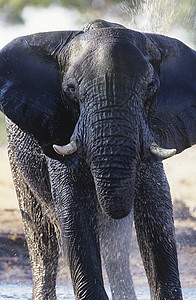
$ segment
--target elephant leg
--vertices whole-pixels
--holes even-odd
[[[179,276],[177,255],[173,219],[173,211],[169,187],[163,168],[162,162],[158,161],[146,163],[141,164],[139,183],[138,187],[139,191],[137,198],[135,199],[134,214],[136,232],[141,254],[148,279],[150,287],[151,299],[156,300],[168,300],[173,299],[178,300],[183,299],[182,296]]]
[[[21,209],[22,216],[25,235],[27,241],[29,252],[31,264],[32,273],[33,277],[33,299],[38,300],[45,299],[49,299],[53,300],[56,299],[56,280],[58,263],[59,249],[55,228],[54,224],[51,224],[49,220],[43,216],[41,208],[34,197],[29,195],[28,199],[32,202],[30,206],[26,207],[25,206],[25,210]]]
[[[102,275],[99,242],[97,236],[96,222],[94,218],[95,214],[90,204],[88,205],[84,204],[82,199],[73,198],[76,200],[69,199],[64,208],[63,214],[60,219],[60,225],[62,234],[62,238],[64,246],[64,250],[67,254],[68,261],[75,295],[76,299],[95,300],[105,300],[109,298],[105,292]]]
[[[130,258],[131,238],[133,219],[133,214],[131,213],[128,217],[121,219],[117,220],[108,218],[106,215],[101,214],[99,222],[99,232],[101,251],[105,265],[106,270],[110,284],[111,291],[113,300],[119,300],[123,299],[130,300],[137,300],[130,271]]]
[[[49,171],[51,168],[51,188],[54,199],[62,237],[63,250],[67,258],[72,280],[75,297],[77,300],[81,299],[90,300],[104,300],[108,299],[107,295],[104,288],[101,266],[101,262],[99,244],[99,240],[97,232],[97,212],[94,186],[86,175],[87,173],[83,165],[83,170],[74,169],[63,167],[57,162],[51,159],[48,159]]]
[[[33,299],[38,300],[56,300],[56,278],[58,262],[59,247],[55,227],[43,213],[41,206],[32,192],[19,169],[13,166],[13,161],[12,163],[12,171],[17,195],[22,216],[24,231],[28,246],[31,265],[33,281]]]

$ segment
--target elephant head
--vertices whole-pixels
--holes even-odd
[[[1,110],[15,123],[25,131],[31,134],[39,143],[46,155],[53,157],[72,167],[76,166],[78,157],[84,157],[94,179],[98,200],[104,212],[112,218],[122,218],[129,214],[133,203],[136,172],[139,161],[149,158],[154,155],[162,159],[182,151],[196,142],[196,52],[177,40],[154,34],[146,34],[133,31],[117,24],[113,24],[100,20],[96,20],[87,25],[83,31],[73,31],[41,33],[18,38],[3,48],[0,53],[0,98]],[[159,146],[170,150],[159,148]]]

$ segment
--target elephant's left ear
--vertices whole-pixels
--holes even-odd
[[[42,33],[21,37],[16,39],[11,42],[0,51],[0,108],[4,114],[22,129],[32,135],[42,147],[45,152],[50,156],[53,152],[52,144],[56,143],[68,143],[74,127],[74,119],[68,105],[67,101],[61,91],[60,71],[60,67],[58,63],[58,57],[64,47],[80,32],[64,31],[62,32],[54,32]]]
[[[178,40],[158,35],[147,35],[155,44],[161,52],[162,56],[160,67],[158,71],[160,76],[160,92],[152,107],[151,116],[152,127],[156,138],[156,143],[165,148],[177,148],[177,154],[196,143],[196,52]]]

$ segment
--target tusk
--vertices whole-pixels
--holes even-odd
[[[53,145],[53,148],[58,154],[63,155],[68,155],[72,154],[77,151],[77,146],[75,141],[71,141],[69,144],[61,146],[57,145]]]
[[[153,141],[150,147],[150,152],[154,155],[160,158],[165,159],[171,157],[176,154],[176,149],[165,149],[160,147],[154,142]]]

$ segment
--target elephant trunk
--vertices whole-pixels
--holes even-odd
[[[131,169],[131,166],[127,176],[122,176],[126,174],[119,169],[113,170],[107,173],[103,171],[104,167],[96,167],[92,172],[94,179],[98,200],[101,207],[105,214],[106,214],[110,217],[115,219],[119,219],[127,216],[131,212],[133,205],[134,192],[135,174],[135,170]]]
[[[114,119],[106,120],[101,119],[100,121],[94,123],[90,130],[91,130],[91,139],[88,143],[90,156],[87,152],[87,157],[89,157],[91,172],[93,176],[97,195],[98,201],[103,211],[110,217],[116,219],[126,217],[132,210],[134,199],[134,191],[136,172],[138,145],[138,134],[136,134],[136,121],[134,125],[127,121],[118,119],[115,117]]]

